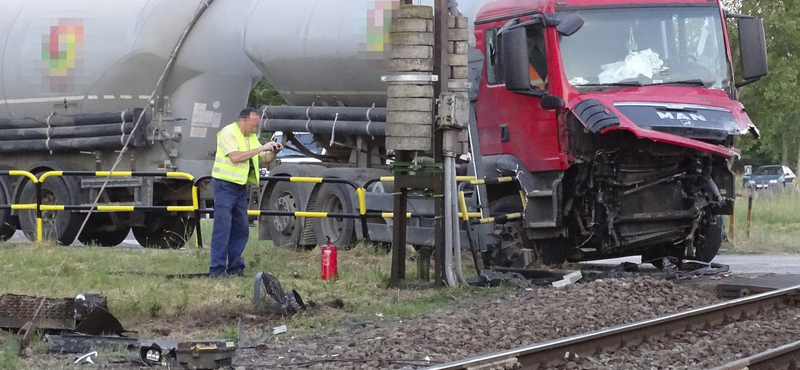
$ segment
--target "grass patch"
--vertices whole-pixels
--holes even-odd
[[[4,278],[0,280],[0,294],[9,293],[57,297],[73,297],[81,293],[99,293],[108,297],[110,308],[127,329],[139,332],[141,337],[166,337],[180,340],[190,339],[229,338],[236,334],[236,319],[244,313],[250,316],[246,324],[264,326],[287,324],[292,335],[301,335],[306,331],[331,328],[353,321],[375,320],[378,316],[399,317],[423,315],[446,305],[456,299],[488,290],[466,288],[457,290],[407,290],[387,289],[391,258],[387,252],[373,246],[361,244],[347,251],[339,251],[339,278],[331,283],[320,280],[320,250],[295,251],[276,248],[269,242],[257,241],[257,228],[252,228],[250,241],[243,255],[246,265],[246,276],[217,279],[166,279],[167,274],[206,273],[209,263],[209,250],[189,247],[184,250],[159,250],[89,247],[63,247],[42,243],[0,243],[0,267],[4,272]],[[285,319],[265,318],[252,315],[253,277],[259,271],[269,272],[280,280],[285,290],[295,289],[312,309],[306,313]],[[415,278],[417,253],[412,250],[408,253],[408,279]],[[67,260],[51,292],[47,290],[58,267],[66,256]],[[208,246],[211,231],[210,222],[203,225],[204,245]]]
[[[724,243],[721,253],[731,254],[800,253],[800,191],[793,187],[784,190],[772,191],[763,190],[756,192],[753,196],[752,219],[749,239],[746,235],[748,199],[744,198],[736,198],[735,210],[734,234],[728,243]],[[729,229],[729,220],[726,216],[726,233]]]
[[[0,370],[13,370],[18,368],[19,358],[17,352],[18,345],[15,339],[10,334],[4,333],[0,333]]]

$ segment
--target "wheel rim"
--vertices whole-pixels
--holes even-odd
[[[320,225],[324,235],[330,237],[332,241],[338,241],[338,240],[344,232],[345,226],[345,218],[331,218],[327,217],[321,219]],[[334,194],[328,194],[322,201],[321,208],[322,212],[329,213],[344,213],[344,207],[339,197]]]
[[[294,216],[273,216],[273,224],[276,230],[278,230],[283,236],[290,236],[294,233],[296,221]],[[292,193],[288,192],[283,192],[275,203],[274,211],[291,212],[296,212],[296,202]]]
[[[59,203],[57,198],[53,192],[47,189],[42,188],[41,191],[41,205],[58,205]],[[57,215],[56,211],[42,211],[42,217],[43,227],[48,228],[55,228],[56,221]]]

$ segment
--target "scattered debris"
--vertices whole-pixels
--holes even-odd
[[[93,360],[92,361],[92,356],[96,357],[98,356],[98,352],[94,351],[78,357],[75,359],[74,364],[85,362],[93,364],[95,364]]]
[[[15,330],[23,328],[27,323],[32,322],[38,330],[58,330],[73,331],[91,335],[110,334],[121,335],[126,332],[119,321],[109,312],[106,297],[94,294],[82,294],[73,299],[67,298],[60,299],[10,294],[0,295],[0,328]]]
[[[280,326],[274,327],[273,330],[272,334],[275,335],[284,333],[288,331],[288,329],[286,325],[282,325]]]
[[[383,317],[383,314],[381,313],[376,313],[375,315],[378,317]]]
[[[232,366],[232,359],[237,347],[233,341],[201,341],[197,342],[182,342],[178,344],[177,353],[177,362],[191,370],[212,369],[228,368]]]
[[[284,292],[278,279],[268,273],[260,272],[256,276],[254,284],[254,304],[257,309],[276,313],[285,316],[290,316],[300,312],[306,309],[304,302],[298,293],[294,290],[289,291],[288,293]],[[262,294],[262,290],[274,300],[277,304],[270,304]]]
[[[148,366],[166,366],[169,364],[177,364],[177,356],[176,352],[178,345],[178,341],[160,340],[154,340],[150,341],[141,341],[139,344],[139,350],[126,356],[130,361]]]
[[[581,271],[573,271],[568,274],[564,275],[563,279],[552,283],[552,286],[557,287],[561,287],[569,285],[574,284],[582,278],[582,274]]]
[[[139,341],[134,338],[107,336],[91,336],[79,334],[66,334],[62,335],[45,335],[45,338],[49,345],[49,351],[53,353],[71,353],[75,354],[84,353],[98,349],[107,349],[111,350],[122,349],[132,350],[138,347]]]

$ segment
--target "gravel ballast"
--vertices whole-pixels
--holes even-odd
[[[536,288],[489,299],[456,302],[455,306],[424,317],[402,320],[388,320],[359,325],[325,334],[300,338],[278,337],[279,342],[270,341],[264,349],[239,349],[234,363],[234,367],[295,368],[328,369],[374,369],[378,368],[409,369],[425,367],[429,360],[433,364],[462,359],[647,319],[709,305],[719,301],[712,293],[647,277],[639,277],[634,279],[602,280],[559,288]],[[605,359],[601,357],[594,360],[599,368],[609,368],[601,364]]]
[[[630,348],[622,348],[614,352],[607,352],[597,356],[589,356],[564,366],[557,367],[557,369],[650,369],[654,370],[667,369],[679,370],[686,369],[709,369],[783,345],[796,341],[800,332],[800,312],[796,309],[787,309],[779,311],[768,311],[763,315],[758,315],[748,320],[732,323],[707,330],[677,333],[670,338],[662,338]]]

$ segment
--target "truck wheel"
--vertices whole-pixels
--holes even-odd
[[[0,241],[5,241],[11,238],[16,231],[17,221],[15,217],[11,215],[11,209],[0,209]],[[12,193],[12,189],[11,182],[4,176],[0,178],[0,205],[9,205],[13,202],[9,201],[8,195]]]
[[[85,216],[68,211],[42,211],[43,235],[44,240],[53,240],[63,245],[69,245],[74,241]],[[41,184],[41,205],[69,205],[77,203],[78,194],[71,194],[64,178],[60,177],[52,177]],[[24,210],[19,213],[20,226],[29,240],[36,241],[37,237],[37,219],[35,210]],[[26,182],[20,197],[22,204],[36,204],[36,192],[35,185],[30,182]]]
[[[193,218],[187,217],[160,215],[151,218],[147,217],[144,227],[134,227],[132,230],[135,238],[140,245],[146,248],[161,249],[178,249],[183,248],[194,232],[195,226],[195,222]]]
[[[705,239],[705,243],[696,249],[696,259],[705,262],[711,262],[718,253],[721,247],[724,236],[724,231],[725,227],[724,218],[721,214],[716,217],[716,224],[712,225],[710,224],[706,226]]]
[[[302,227],[298,227],[297,218],[293,216],[267,216],[266,220],[269,233],[274,245],[281,248],[293,248],[297,245],[302,231]],[[269,203],[266,209],[270,211],[277,211],[294,212],[298,211],[299,195],[297,187],[291,182],[282,181],[276,183],[270,195]]]
[[[94,245],[104,247],[113,247],[122,243],[126,239],[132,228],[123,226],[117,230],[111,231],[84,231],[79,235],[78,240],[85,245]]]
[[[330,237],[331,243],[341,248],[345,249],[353,243],[354,235],[354,219],[350,218],[329,218],[316,218],[314,226],[314,231],[318,245],[324,245],[328,242],[326,236]],[[337,184],[322,184],[318,193],[315,204],[315,211],[329,213],[344,213],[351,214],[355,212],[354,207],[350,200],[345,185]]]
[[[534,258],[540,263],[547,266],[561,266],[566,260],[568,248],[567,249],[566,239],[560,238],[529,241],[519,222],[511,222],[508,224],[517,226],[504,229],[504,234],[508,234],[508,230],[515,230],[514,235],[519,234],[522,236],[512,238],[521,242],[524,249],[532,249]],[[492,216],[497,216],[524,211],[520,199],[519,195],[510,195],[499,199],[490,205],[490,212]],[[513,259],[522,258],[520,252],[511,250],[503,254]],[[505,262],[505,265],[512,266],[518,266],[519,262],[513,260]],[[509,238],[503,237],[504,241]]]

